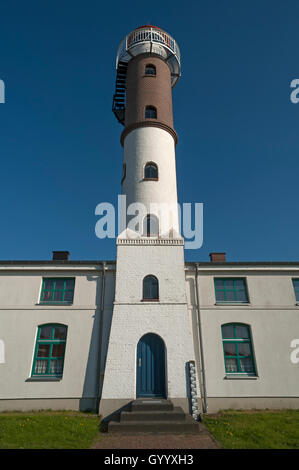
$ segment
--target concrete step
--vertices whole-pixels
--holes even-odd
[[[138,421],[110,421],[108,427],[108,432],[111,433],[156,433],[168,433],[172,434],[177,433],[186,433],[195,434],[199,432],[199,426],[190,416],[186,416],[186,421],[148,421],[144,422]]]
[[[137,399],[132,402],[131,406],[131,410],[132,412],[139,411],[172,411],[174,407],[173,406],[172,402],[170,400],[162,399]]]
[[[183,410],[179,407],[174,407],[174,409],[170,411],[164,411],[166,410],[159,411],[155,410],[149,411],[132,411],[124,412],[126,411],[121,412],[120,418],[120,422],[129,422],[133,421],[137,422],[162,421],[166,422],[167,421],[175,421],[179,422],[180,421],[184,422],[186,416]]]

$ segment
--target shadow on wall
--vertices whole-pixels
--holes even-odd
[[[96,276],[89,275],[85,276],[88,281],[96,283],[96,308],[93,317],[94,318],[90,342],[88,357],[85,374],[82,396],[80,400],[79,407],[80,411],[92,411],[98,413],[99,407],[99,403],[102,390],[103,377],[104,375],[101,370],[103,370],[103,359],[102,355],[106,356],[103,346],[103,330],[105,319],[105,300],[106,296],[105,285],[104,286],[104,297],[102,300],[102,279],[103,273]],[[106,324],[108,337],[110,336],[111,317],[110,322],[108,326]]]

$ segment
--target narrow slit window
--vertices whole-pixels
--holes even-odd
[[[143,228],[143,236],[150,237],[157,237],[159,233],[159,222],[158,217],[152,214],[148,214],[144,219]]]

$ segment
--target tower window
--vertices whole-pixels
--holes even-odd
[[[155,276],[151,275],[147,275],[143,280],[143,300],[159,300],[159,291],[158,280]]]
[[[144,170],[144,179],[157,180],[158,180],[158,168],[156,164],[152,162],[149,162],[145,165]]]
[[[222,325],[222,336],[224,356],[226,374],[227,373],[233,374],[238,373],[253,375],[256,373],[254,364],[253,355],[252,344],[249,325],[241,324],[236,324],[228,324]]]
[[[157,109],[153,106],[146,106],[145,113],[145,118],[153,119],[157,119]]]
[[[159,233],[159,222],[157,216],[150,214],[149,214],[144,218],[143,227],[143,235],[147,237],[157,237]]]
[[[37,336],[32,372],[32,376],[49,376],[62,377],[63,369],[67,330],[67,326],[59,324],[48,324],[39,326]]]
[[[152,64],[147,64],[145,68],[145,74],[148,75],[156,76],[156,67]]]

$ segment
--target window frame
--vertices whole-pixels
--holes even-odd
[[[48,323],[46,324],[42,324],[38,326],[35,344],[32,367],[30,378],[59,378],[61,379],[63,375],[65,358],[68,327],[67,325],[58,323]],[[54,373],[50,373],[51,361],[56,360],[62,360],[61,374]],[[42,360],[48,362],[47,367],[47,371],[44,373],[36,373],[35,370],[36,362]],[[54,339],[54,333],[56,327],[64,327],[66,330],[65,339]],[[60,344],[64,344],[64,352],[63,356],[52,356],[53,346]],[[50,345],[49,356],[38,356],[39,344]],[[51,339],[40,339],[41,330],[45,327],[51,327]]]
[[[158,114],[157,109],[155,106],[151,105],[146,105],[144,113],[144,119],[156,119],[158,118]],[[149,116],[151,117],[146,116],[147,111],[149,111],[150,109],[151,111],[155,110],[155,117]]]
[[[295,296],[295,303],[299,305],[299,278],[292,278],[293,291]],[[297,281],[298,283],[298,287],[295,287],[294,281]],[[298,294],[298,298],[297,300],[297,296]]]
[[[158,216],[155,214],[148,214],[144,217],[143,221],[142,234],[143,237],[150,238],[159,238],[160,228],[160,222]],[[151,234],[150,230],[149,232],[148,229],[148,220],[152,218],[153,219],[155,219],[155,223],[157,227],[157,233]],[[146,227],[146,231],[144,230]]]
[[[44,305],[72,305],[74,301],[75,285],[75,277],[50,277],[52,278],[47,277],[43,277],[42,280],[42,284],[40,294],[39,304]],[[51,297],[53,297],[55,292],[63,291],[63,299],[64,299],[65,295],[65,293],[71,290],[66,288],[66,281],[70,281],[68,280],[73,280],[74,282],[73,289],[73,293],[72,300],[59,300],[56,301],[51,299],[52,300],[42,300],[45,291],[50,291],[52,292]],[[50,289],[45,289],[45,282],[48,281],[54,281],[56,284],[56,281],[60,281],[62,280],[64,281],[64,285],[63,289],[55,289],[55,285],[54,283],[54,288]]]
[[[146,181],[158,181],[159,177],[159,173],[158,166],[155,162],[151,161],[149,161],[144,165],[143,172],[143,180]],[[150,166],[154,166],[155,167],[157,172],[157,176],[155,177],[147,177],[145,176],[146,168]]]
[[[159,300],[159,282],[158,278],[154,275],[153,274],[149,274],[145,276],[144,277],[142,281],[142,301],[145,302],[158,302]],[[148,298],[144,297],[144,281],[148,278],[152,278],[156,280],[157,286],[157,297],[153,298]]]
[[[214,282],[215,304],[234,304],[241,305],[243,304],[248,305],[250,302],[248,288],[247,283],[247,279],[243,277],[215,277],[213,278]],[[241,279],[244,283],[244,288],[246,296],[246,300],[218,300],[217,297],[217,292],[222,291],[224,291],[224,296],[226,297],[227,290],[228,291],[233,291],[234,293],[234,297],[236,297],[236,293],[238,289],[236,289],[234,283],[233,285],[233,289],[229,289],[225,287],[225,283],[222,289],[216,288],[216,282],[214,281],[240,281]]]
[[[145,65],[144,72],[144,76],[148,76],[155,77],[157,76],[157,70],[155,65],[150,63],[149,63]],[[154,69],[154,73],[148,73],[146,72],[147,68],[148,67],[152,67]]]
[[[226,323],[221,325],[221,329],[222,345],[224,362],[225,372],[226,376],[238,376],[253,377],[257,377],[257,371],[254,353],[253,346],[251,330],[250,325],[243,323],[236,322],[234,323]],[[250,357],[252,365],[252,372],[241,371],[240,360],[243,357]],[[228,371],[227,368],[226,358],[232,358],[237,360],[238,371]],[[236,335],[236,327],[239,326],[246,327],[248,332],[248,338],[238,338]],[[241,356],[239,353],[238,344],[249,344],[250,356]],[[234,336],[233,338],[223,338],[223,328],[227,326],[233,326]],[[235,344],[236,355],[227,356],[225,352],[224,344]]]

